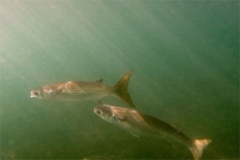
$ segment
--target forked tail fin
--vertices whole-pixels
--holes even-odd
[[[129,78],[130,80],[131,74],[132,72],[130,71],[126,73],[123,78],[116,83],[113,87],[114,91],[115,94],[119,97],[125,102],[132,107],[136,107],[135,106],[133,103],[129,93],[128,90]]]
[[[193,146],[189,148],[194,158],[194,160],[199,160],[201,158],[203,151],[212,141],[213,140],[207,139],[195,139],[193,142]]]

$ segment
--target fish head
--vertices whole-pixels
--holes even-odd
[[[100,117],[104,119],[108,119],[112,117],[112,111],[110,107],[106,105],[100,105],[102,106],[98,106],[94,108],[94,113],[95,113]]]
[[[46,86],[40,87],[31,91],[30,96],[32,98],[36,98],[43,99],[41,98],[48,99],[52,97],[55,97],[56,95],[61,93],[62,91],[63,90],[57,89],[56,85],[50,86],[52,85],[48,85]]]
[[[42,90],[40,89],[34,89],[36,90],[32,90],[30,94],[30,97],[33,98],[41,98],[39,99],[43,98]]]
[[[106,105],[102,105],[94,108],[94,112],[100,117],[104,120],[121,128],[127,131],[132,135],[138,137],[139,137],[138,129],[133,128],[136,126],[140,126],[141,125],[136,125],[137,121],[136,121],[130,117],[135,116],[136,112],[135,110],[131,110],[124,108],[114,106]],[[133,115],[130,114],[133,113]]]
[[[122,112],[126,110],[124,109],[119,109],[119,107],[116,107],[108,105],[100,105],[102,106],[98,106],[94,108],[94,113],[96,114],[104,120],[108,122],[113,123],[119,125],[123,125],[121,124],[125,123],[126,118],[124,113]]]
[[[104,120],[106,121],[111,122],[114,120],[114,112],[113,114],[111,106],[107,105],[100,105],[102,106],[98,106],[94,108],[94,113],[96,114]]]

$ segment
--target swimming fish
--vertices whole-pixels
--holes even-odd
[[[130,71],[129,71],[113,86],[110,87],[103,85],[102,81],[104,81],[101,79],[94,82],[72,81],[71,81],[60,83],[46,85],[42,87],[32,90],[30,94],[30,97],[34,98],[45,99],[64,100],[75,101],[86,101],[90,100],[99,101],[103,98],[107,96],[115,96],[121,99],[125,102],[131,107],[135,107],[128,91],[128,86],[130,77],[132,72]]]
[[[138,137],[143,135],[149,135],[154,137],[156,136],[160,138],[165,138],[169,139],[174,140],[183,144],[190,150],[195,160],[199,160],[201,158],[203,150],[205,149],[212,140],[208,139],[191,139],[185,135],[176,128],[165,122],[149,115],[144,114],[139,112],[135,110],[124,108],[108,105],[102,105],[94,108],[94,112],[103,119],[122,128],[126,130],[131,134]]]

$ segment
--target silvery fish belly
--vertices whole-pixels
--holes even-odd
[[[186,146],[191,152],[195,160],[199,160],[201,156],[203,151],[208,145],[212,141],[209,139],[191,139],[184,134],[176,128],[172,126],[167,123],[149,115],[139,112],[135,110],[124,108],[108,105],[102,105],[94,108],[94,112],[100,117],[104,120],[121,127],[122,128],[126,130],[131,134],[137,137],[146,135],[146,134],[154,136],[154,137],[157,136],[165,138],[174,140]]]
[[[110,87],[103,85],[102,81],[104,81],[101,79],[94,82],[72,81],[65,82],[46,85],[42,87],[40,87],[31,91],[31,93],[30,97],[33,98],[57,100],[78,101],[86,101],[90,100],[94,101],[98,101],[102,99],[107,96],[114,96],[119,98],[125,102],[131,107],[135,107],[128,91],[128,85],[131,74],[131,72],[129,72],[125,74],[123,78],[118,81],[114,86],[110,86]]]

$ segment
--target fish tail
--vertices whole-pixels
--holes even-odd
[[[115,94],[128,104],[132,107],[136,107],[135,106],[132,101],[132,100],[128,91],[128,86],[129,82],[132,72],[130,71],[126,73],[123,78],[118,81],[113,87],[114,91]]]
[[[212,141],[213,140],[207,139],[195,139],[193,142],[193,144],[189,149],[191,152],[194,158],[194,160],[199,160],[201,158],[203,151]]]

